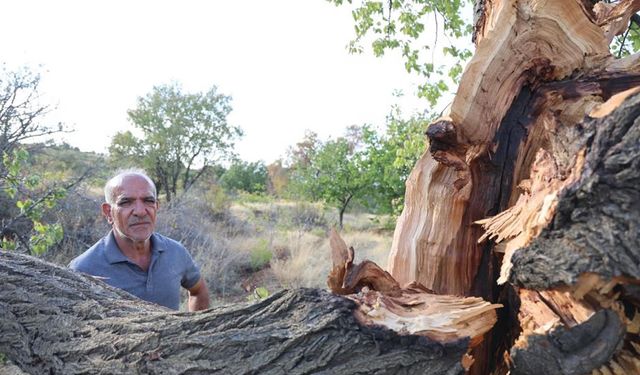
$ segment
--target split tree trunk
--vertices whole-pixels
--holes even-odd
[[[632,15],[640,8],[640,1],[630,0],[594,6],[585,1],[482,1],[476,26],[476,51],[464,74],[449,114],[431,124],[427,130],[429,150],[416,165],[408,181],[405,207],[396,227],[389,263],[390,274],[402,283],[417,281],[438,293],[476,295],[505,305],[492,336],[477,352],[473,372],[578,374],[596,372],[639,373],[640,367],[637,321],[640,250],[640,121],[640,99],[635,88],[640,85],[640,55],[614,60],[607,48],[613,36],[625,30]]]

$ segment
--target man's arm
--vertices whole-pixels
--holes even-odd
[[[192,287],[188,289],[189,294],[188,303],[188,307],[189,311],[193,311],[202,310],[209,308],[210,302],[209,292],[205,282],[203,278],[199,278],[201,279]]]

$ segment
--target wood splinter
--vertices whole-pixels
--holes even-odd
[[[328,286],[335,294],[342,294],[355,301],[358,307],[355,312],[357,320],[366,326],[376,325],[385,327],[402,334],[421,335],[442,343],[454,342],[470,337],[469,347],[473,348],[482,342],[484,334],[492,328],[497,319],[495,309],[503,306],[499,304],[492,304],[476,297],[464,297],[448,295],[438,295],[418,283],[411,283],[403,287],[388,273],[371,261],[366,261],[353,265],[353,249],[348,247],[335,230],[332,230],[330,236],[333,264],[333,268],[328,278]],[[467,357],[464,362],[470,364],[473,360]]]

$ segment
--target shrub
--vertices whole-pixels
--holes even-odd
[[[303,202],[301,203],[296,203],[291,211],[291,221],[293,226],[300,228],[306,231],[316,228],[327,228],[327,221],[322,210],[316,205]]]
[[[273,255],[269,248],[267,239],[260,239],[258,243],[251,251],[251,265],[254,270],[258,270],[264,268],[268,265],[271,260]]]
[[[202,199],[204,199],[204,206],[207,208],[209,216],[215,218],[219,218],[227,214],[229,209],[231,205],[231,200],[230,198],[219,185],[212,184],[202,193]]]

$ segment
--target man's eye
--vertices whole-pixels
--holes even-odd
[[[116,204],[118,204],[118,206],[125,207],[131,205],[132,201],[126,200],[124,201],[120,201]]]
[[[152,205],[156,203],[156,200],[154,199],[146,199],[145,202],[146,204],[150,204]]]

